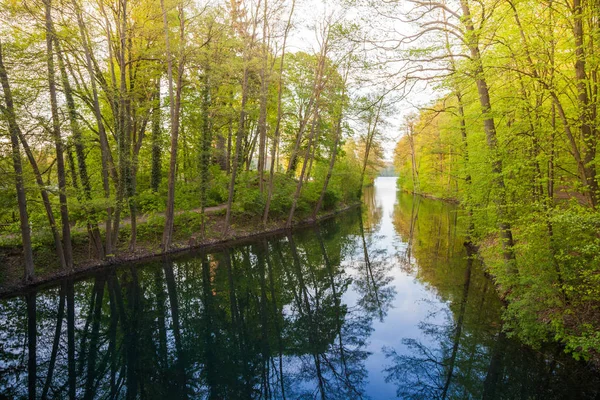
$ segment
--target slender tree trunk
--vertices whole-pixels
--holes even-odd
[[[286,172],[288,176],[292,177],[296,172],[298,159],[297,158],[301,148],[302,141],[306,127],[309,122],[310,118],[313,114],[314,94],[317,90],[317,78],[315,78],[314,89],[306,109],[304,117],[300,117],[300,122],[295,142],[294,147],[291,152]]]
[[[73,268],[73,262],[71,238],[68,207],[66,189],[66,178],[64,162],[64,154],[61,134],[56,91],[56,78],[53,53],[54,31],[51,12],[51,0],[44,0],[45,8],[46,48],[46,57],[52,119],[52,134],[54,138],[56,153],[57,171],[59,192],[60,210],[62,226],[62,245],[66,268],[70,270]]]
[[[160,78],[157,78],[156,86],[155,99],[152,116],[152,155],[151,178],[151,187],[154,193],[158,192],[161,180],[161,154],[162,150],[161,137],[161,105],[160,82]]]
[[[298,180],[291,207],[286,224],[286,228],[291,228],[296,208],[301,192],[303,186],[304,176],[306,172],[309,157],[314,136],[315,130],[316,121],[317,117],[315,116],[312,122],[306,150],[303,164],[300,176]]]
[[[339,112],[336,123],[334,141],[331,151],[330,160],[327,172],[320,195],[313,212],[313,219],[316,219],[322,205],[335,164],[339,144],[342,134],[342,128],[343,114],[345,102],[347,77],[349,72],[349,67],[347,67],[344,74],[342,90],[340,97]]]
[[[493,183],[498,192],[496,200],[496,208],[498,216],[498,222],[503,251],[503,255],[508,267],[509,272],[517,274],[518,270],[515,264],[514,244],[510,222],[508,220],[506,209],[506,189],[504,181],[502,160],[499,151],[497,142],[495,121],[492,115],[492,110],[488,86],[485,78],[477,36],[471,17],[468,0],[462,0],[460,1],[463,14],[464,24],[469,38],[468,43],[472,59],[475,64],[475,71],[476,83],[482,112],[484,120],[484,131],[486,135],[487,143],[489,149],[491,153],[491,161],[492,173],[494,174]]]
[[[227,206],[224,233],[226,234],[229,228],[231,217],[231,210],[234,198],[235,182],[240,161],[240,156],[242,144],[242,140],[245,132],[246,112],[246,105],[248,97],[247,89],[248,83],[248,76],[249,74],[248,67],[247,64],[244,68],[242,83],[242,92],[241,107],[235,147],[235,153],[232,165],[231,177],[229,187]]]
[[[320,137],[321,137],[321,120],[320,116],[317,118],[315,130],[315,135],[312,141],[314,144],[311,151],[308,165],[304,180],[304,184],[310,180],[310,175],[312,171],[312,168],[316,153]]]
[[[19,128],[16,121],[16,115],[14,110],[14,106],[8,80],[8,76],[3,61],[3,54],[2,45],[0,41],[0,82],[3,89],[6,108],[2,107],[2,111],[9,122],[9,130],[11,141],[13,166],[15,174],[15,181],[17,196],[20,221],[21,234],[23,247],[24,275],[25,282],[31,281],[35,278],[34,273],[34,267],[32,250],[31,233],[29,225],[29,216],[28,216],[26,195],[24,185],[22,163],[19,147]]]
[[[93,102],[93,109],[98,127],[98,133],[100,141],[102,169],[102,178],[105,201],[110,201],[109,167],[111,158],[109,145],[101,112],[95,76],[92,62],[91,47],[80,7],[77,0],[72,0],[77,17],[82,42],[85,54],[85,59],[92,90]],[[107,215],[105,222],[105,254],[109,256],[113,255],[112,238],[112,218],[113,208],[110,204],[106,209]]]
[[[6,113],[9,118],[9,129],[15,133],[22,145],[33,170],[37,185],[38,185],[46,213],[54,240],[56,251],[61,268],[66,269],[67,265],[65,259],[62,243],[57,229],[53,211],[46,187],[48,185],[44,183],[43,179],[38,167],[37,162],[29,146],[16,121],[16,117],[12,97],[12,93],[8,84],[7,76],[4,89],[7,106]]]
[[[369,128],[367,132],[367,136],[365,144],[365,152],[362,169],[361,168],[360,186],[358,195],[359,199],[362,198],[362,193],[364,185],[364,179],[372,145],[375,135],[377,127],[380,117],[381,110],[383,106],[383,102],[384,98],[382,97],[379,101],[379,105],[378,105],[374,120],[371,125],[371,121],[369,119]]]
[[[582,3],[586,0],[573,0],[573,29],[575,41],[575,54],[577,58],[575,64],[576,85],[578,93],[580,128],[581,134],[585,148],[583,160],[586,173],[588,180],[587,195],[591,206],[596,208],[598,200],[598,184],[596,178],[596,173],[595,160],[597,140],[594,130],[594,115],[588,94],[588,86],[590,83],[590,78],[586,72],[586,57],[584,46],[583,8]]]
[[[55,37],[57,56],[63,89],[67,105],[70,124],[77,160],[78,169],[86,201],[92,200],[91,187],[85,156],[85,147],[82,140],[82,135],[81,128],[78,121],[78,116],[71,86],[66,70],[63,56],[58,38]],[[87,225],[90,239],[94,245],[98,257],[104,258],[105,254],[99,229],[97,224],[96,213],[92,210],[87,210],[87,215],[88,221]],[[76,180],[75,170],[73,167],[74,183]]]
[[[325,63],[328,52],[329,36],[329,26],[325,26],[324,38],[318,60],[313,87],[313,91],[310,103],[314,103],[314,109],[309,105],[305,119],[306,122],[312,115],[312,121],[302,169],[296,188],[291,207],[286,224],[286,228],[291,228],[298,200],[300,196],[308,162],[315,134],[316,124],[319,118],[319,111],[320,97],[323,89],[324,83]],[[303,124],[301,121],[301,128],[296,144],[298,149]],[[292,162],[291,159],[288,169],[289,174]]]
[[[170,115],[171,123],[171,153],[169,169],[167,203],[165,215],[165,224],[162,241],[162,245],[163,251],[167,251],[171,245],[173,233],[175,193],[178,143],[179,127],[179,119],[183,72],[184,60],[183,61],[184,32],[183,8],[179,4],[180,32],[181,43],[179,43],[180,49],[180,56],[178,62],[177,90],[175,95],[173,88],[173,57],[169,42],[169,29],[166,10],[164,4],[164,0],[161,0],[161,7],[163,18],[167,58],[167,70],[169,89]]]
[[[202,101],[201,105],[202,119],[201,141],[200,146],[201,150],[200,161],[201,176],[200,191],[200,197],[202,224],[202,235],[205,236],[205,210],[207,199],[207,193],[209,182],[209,170],[211,158],[211,150],[212,136],[211,132],[212,130],[209,113],[210,101],[209,76],[209,70],[206,66],[204,73],[204,86],[202,90]]]
[[[233,119],[230,115],[229,119],[228,128],[227,146],[226,157],[226,173],[228,176],[231,172],[232,162],[231,164],[232,147],[233,125]]]
[[[465,195],[467,206],[467,210],[469,217],[469,225],[467,237],[467,242],[470,243],[474,233],[475,225],[474,227],[473,211],[473,207],[471,195],[471,190],[472,178],[469,169],[469,151],[464,108],[461,91],[456,92],[460,122],[460,126],[461,138],[463,146],[464,155],[463,157],[466,171],[465,176],[465,182],[467,186],[466,195]]]
[[[118,246],[121,213],[128,198],[128,181],[130,180],[131,142],[131,125],[130,104],[129,95],[127,87],[127,69],[131,67],[126,63],[127,37],[127,0],[119,0],[119,13],[121,17],[118,29],[120,45],[117,54],[117,60],[119,68],[119,82],[120,86],[118,90],[117,140],[118,148],[118,165],[119,169],[116,194],[116,205],[113,224],[112,247],[117,250]],[[132,228],[135,228],[134,221],[135,215],[131,215]]]
[[[267,114],[267,97],[269,84],[267,68],[268,64],[268,56],[269,54],[267,46],[267,8],[268,0],[263,0],[263,19],[262,58],[260,75],[261,81],[261,85],[259,103],[259,118],[258,125],[259,137],[258,166],[257,166],[259,182],[259,189],[262,196],[264,189],[264,174],[266,147],[266,136],[267,126],[266,122]]]

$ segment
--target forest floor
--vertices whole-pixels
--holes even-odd
[[[172,247],[165,253],[160,246],[165,214],[140,215],[137,219],[138,237],[134,251],[129,248],[129,233],[131,222],[129,218],[122,219],[118,248],[115,255],[109,258],[100,259],[93,254],[92,247],[84,230],[73,236],[73,249],[74,269],[69,271],[60,269],[53,244],[40,244],[34,247],[34,260],[36,271],[35,281],[23,282],[22,250],[20,246],[0,246],[0,297],[8,297],[35,289],[42,285],[70,276],[76,279],[88,272],[103,267],[148,259],[193,249],[199,249],[229,245],[252,238],[286,232],[286,218],[271,220],[264,225],[259,217],[237,217],[224,234],[225,218],[223,211],[227,208],[223,205],[205,208],[205,231],[203,235],[199,222],[201,218],[200,209],[194,210],[177,211],[175,221]],[[360,203],[342,204],[333,210],[320,212],[316,219],[310,218],[298,219],[293,223],[291,230],[306,227],[350,209],[357,207]]]

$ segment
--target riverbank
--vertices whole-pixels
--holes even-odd
[[[495,290],[505,305],[503,312],[504,330],[510,335],[535,348],[549,342],[560,343],[564,350],[576,359],[585,359],[596,369],[600,368],[600,299],[598,286],[600,237],[594,234],[600,225],[600,214],[569,202],[569,207],[559,199],[550,216],[534,211],[520,215],[510,223],[514,244],[512,248],[516,261],[516,269],[508,270],[495,223],[491,218],[480,211],[475,216],[477,223],[473,246],[468,251],[476,251],[476,256],[483,264],[486,273],[494,284]],[[428,194],[406,192],[424,198],[448,201]]]
[[[92,257],[86,236],[73,241],[75,267],[70,271],[60,270],[52,255],[52,249],[47,246],[38,246],[35,251],[36,265],[36,277],[34,281],[25,283],[22,279],[21,249],[13,247],[0,247],[0,298],[10,297],[18,292],[25,292],[67,277],[77,277],[94,270],[110,266],[131,262],[144,261],[157,257],[193,250],[207,249],[216,246],[233,245],[246,240],[279,234],[311,226],[319,222],[360,206],[360,201],[352,204],[342,205],[333,210],[323,211],[315,218],[302,218],[293,223],[291,228],[286,228],[286,219],[273,220],[264,225],[259,218],[253,217],[239,220],[230,226],[227,234],[223,234],[224,222],[224,215],[218,210],[207,217],[204,236],[199,228],[198,221],[202,216],[195,211],[178,212],[174,228],[174,238],[171,248],[165,252],[160,247],[161,230],[160,217],[143,217],[142,222],[138,221],[138,239],[135,251],[130,251],[128,241],[120,239],[117,254],[110,258],[100,259]],[[128,229],[122,229],[122,236],[126,236]]]

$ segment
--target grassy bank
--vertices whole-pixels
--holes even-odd
[[[196,210],[179,212],[176,216],[174,230],[174,241],[169,251],[165,252],[161,249],[160,244],[164,222],[164,214],[155,214],[143,216],[138,219],[138,240],[135,250],[128,249],[129,225],[125,223],[120,233],[118,250],[116,254],[106,259],[99,259],[94,256],[86,231],[75,230],[73,237],[75,268],[71,271],[60,270],[55,254],[52,243],[45,232],[38,232],[34,254],[37,270],[35,282],[23,283],[21,263],[22,257],[18,238],[7,237],[3,238],[4,242],[0,248],[0,296],[7,296],[26,289],[31,288],[65,277],[75,275],[105,266],[146,259],[167,254],[217,245],[234,243],[239,240],[286,231],[286,218],[275,218],[264,224],[259,216],[239,216],[224,235],[224,209],[216,207],[204,214],[204,233],[202,229],[203,222],[202,214]],[[313,224],[340,213],[359,206],[359,201],[349,204],[339,204],[334,208],[321,211],[315,219],[305,214],[298,217],[291,228],[296,229]]]
[[[558,342],[576,359],[588,360],[596,366],[600,366],[600,253],[600,213],[582,205],[576,200],[557,199],[549,212],[542,207],[536,208],[514,203],[510,208],[512,214],[510,220],[514,242],[512,249],[515,259],[513,268],[506,262],[498,231],[497,215],[493,204],[486,206],[472,206],[472,219],[474,230],[471,238],[485,267],[487,273],[495,283],[496,289],[506,305],[503,311],[504,329],[509,336],[514,336],[531,347],[538,348],[548,342]],[[414,193],[421,197],[456,203],[455,199],[445,198],[436,193]],[[462,218],[462,229],[465,233],[469,222],[465,211]]]

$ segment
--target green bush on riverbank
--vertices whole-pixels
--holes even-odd
[[[498,125],[498,149],[491,150],[483,129],[476,121],[481,112],[477,102],[463,104],[468,123],[466,140],[461,134],[460,116],[423,111],[413,122],[413,134],[405,136],[398,143],[395,154],[395,166],[400,175],[398,183],[401,190],[442,199],[457,199],[463,210],[464,227],[473,242],[479,246],[481,257],[507,303],[504,313],[505,331],[536,347],[546,341],[560,341],[575,358],[591,359],[600,364],[600,222],[600,212],[590,204],[590,191],[576,180],[577,169],[568,151],[557,149],[552,155],[541,153],[534,157],[529,136],[520,135],[508,127]],[[533,132],[539,136],[539,145],[558,146],[556,142],[548,143],[542,132]],[[493,171],[499,165],[491,162],[495,153],[503,171]],[[502,234],[512,235],[512,243],[505,237],[503,246]],[[446,104],[457,106],[456,99],[450,98]],[[476,100],[476,93],[469,93],[471,100]]]

